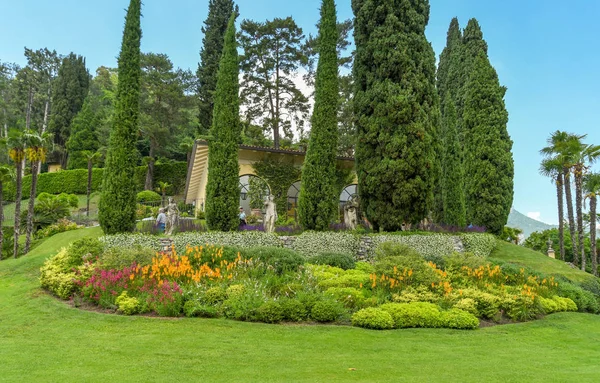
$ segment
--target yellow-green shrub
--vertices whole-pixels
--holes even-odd
[[[49,290],[61,299],[69,299],[76,289],[75,280],[76,276],[75,272],[68,270],[71,263],[67,249],[63,248],[56,255],[45,262],[41,269],[40,282],[42,287]]]
[[[574,311],[574,312],[578,311],[578,308],[576,304],[572,299],[563,297],[555,296],[553,296],[552,300],[556,303],[557,307],[556,311]]]
[[[473,299],[476,303],[477,310],[480,316],[484,318],[492,318],[499,312],[499,308],[501,301],[499,297],[489,293],[484,292],[480,290],[471,288],[462,290],[461,298],[469,298]]]
[[[439,301],[440,297],[423,286],[413,287],[411,286],[404,290],[398,294],[392,294],[392,300],[397,303],[425,302],[435,303]]]
[[[388,303],[381,306],[380,308],[385,311],[389,312],[393,319],[396,327],[401,328],[419,327],[430,328],[441,327],[441,316],[439,306],[431,303],[423,302],[414,302],[412,303]]]
[[[475,300],[471,298],[464,298],[460,300],[454,305],[454,308],[470,313],[475,316],[479,316],[479,312],[477,308],[477,304]]]
[[[116,299],[116,305],[118,306],[118,310],[122,313],[126,315],[133,315],[139,311],[139,301],[137,298],[128,296],[127,291],[123,291]]]
[[[354,326],[371,329],[381,330],[390,329],[394,328],[395,323],[390,313],[382,309],[378,308],[373,308],[369,308],[363,309],[353,314],[352,319],[352,325]]]
[[[325,294],[331,296],[339,302],[340,302],[347,308],[352,310],[357,309],[363,307],[364,302],[365,298],[362,291],[352,287],[333,287],[326,290]]]
[[[558,311],[558,307],[557,303],[554,299],[550,299],[542,297],[538,297],[539,301],[542,308],[546,314],[550,314]]]
[[[478,318],[474,315],[468,312],[455,308],[441,313],[441,326],[445,328],[460,329],[475,329],[479,327],[479,322]]]

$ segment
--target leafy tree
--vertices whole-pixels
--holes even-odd
[[[67,142],[66,147],[69,154],[68,159],[68,169],[81,169],[87,167],[87,163],[86,153],[90,151],[95,153],[99,148],[98,136],[95,129],[101,124],[101,117],[99,113],[95,112],[94,97],[90,94],[86,99],[81,110],[72,121],[70,129],[71,133]]]
[[[14,169],[6,165],[0,165],[0,223],[4,222],[3,199],[3,186],[4,184],[12,181],[14,177]],[[2,227],[0,227],[0,260],[2,260],[2,252],[4,240],[4,231]]]
[[[19,238],[20,234],[21,216],[22,183],[23,171],[23,165],[26,155],[26,138],[24,135],[23,131],[14,129],[9,131],[9,136],[7,140],[7,145],[9,149],[9,154],[10,158],[15,164],[16,177],[15,184],[16,182],[14,225],[14,245],[13,250],[14,258],[16,259],[18,255]]]
[[[58,75],[54,84],[54,88],[52,112],[50,120],[49,129],[54,135],[54,142],[61,147],[65,148],[71,133],[71,123],[82,107],[88,93],[90,81],[90,74],[86,67],[84,58],[72,53],[62,59],[62,63],[58,71]],[[67,152],[63,151],[61,158],[61,163],[63,168],[67,168]]]
[[[199,105],[199,134],[207,134],[212,125],[214,101],[214,94],[217,82],[217,74],[223,49],[224,38],[228,22],[234,11],[234,2],[231,0],[209,0],[209,9],[207,18],[204,22],[202,29],[204,35],[203,40],[203,46],[200,52],[200,63],[197,70]]]
[[[466,165],[465,172],[469,175],[466,180],[467,221],[476,225],[485,227],[489,231],[496,234],[500,234],[508,219],[513,199],[513,188],[514,164],[511,150],[512,143],[507,130],[508,115],[504,102],[505,89],[500,86],[496,72],[489,62],[487,57],[482,51],[474,63],[473,70],[468,84],[464,108],[464,118]]]
[[[547,242],[549,238],[553,243],[553,248],[557,248],[559,239],[558,229],[554,228],[540,232],[534,232],[526,239],[523,245],[526,247],[539,252],[543,254],[547,254],[548,246]],[[573,262],[573,255],[574,253],[572,247],[573,241],[571,241],[569,230],[565,230],[565,251],[566,257],[565,262]],[[589,236],[584,237],[584,249],[586,254],[589,254],[591,246]]]
[[[238,148],[241,132],[241,125],[239,119],[239,63],[235,31],[235,15],[231,15],[225,37],[222,57],[217,77],[213,122],[211,133],[212,138],[209,142],[210,155],[208,165],[207,197],[206,208],[206,219],[208,226],[213,230],[228,231],[236,230],[239,222],[237,212],[240,192],[238,188],[239,179]]]
[[[445,134],[444,169],[442,194],[443,192],[443,201],[444,223],[461,227],[466,227],[466,213],[464,183],[463,154],[459,139],[457,128],[457,117],[454,102],[448,94],[445,99],[443,123]]]
[[[600,173],[593,173],[585,175],[584,182],[585,198],[590,200],[590,217],[589,221],[590,225],[589,229],[590,235],[590,241],[591,245],[590,252],[592,264],[592,273],[596,276],[598,276],[598,258],[596,242],[597,228],[596,229],[597,217],[597,198],[600,193]]]
[[[564,165],[559,157],[550,157],[543,160],[540,167],[540,173],[543,175],[552,179],[556,186],[557,190],[558,217],[559,223],[558,233],[559,233],[558,239],[560,259],[565,260],[564,228],[564,172],[563,174]]]
[[[357,135],[356,157],[361,203],[368,218],[375,228],[392,231],[401,229],[403,223],[415,223],[425,218],[432,204],[433,173],[435,157],[432,143],[436,132],[435,120],[439,102],[435,87],[435,58],[433,50],[424,34],[429,18],[429,2],[425,0],[416,0],[408,2],[397,2],[390,0],[354,0],[352,4],[355,16],[354,31],[356,50],[354,69],[355,92],[354,106]]]
[[[6,63],[0,62],[0,137],[8,137],[8,126],[15,126],[17,122],[17,111],[15,108],[16,89],[17,87],[16,76],[20,69],[18,65],[11,63]]]
[[[135,227],[136,199],[136,193],[134,179],[134,172],[138,157],[135,146],[135,142],[138,131],[141,74],[140,53],[141,27],[140,29],[141,0],[131,0],[127,13],[121,50],[118,62],[118,70],[119,76],[113,129],[111,133],[110,142],[107,154],[99,211],[99,218],[103,231],[107,234],[111,234],[130,231]]]
[[[263,127],[263,131],[271,131],[273,135],[273,144],[275,148],[279,148],[282,142],[281,132],[288,138],[293,137],[291,128],[295,126],[302,134],[304,126],[304,122],[309,111],[308,99],[297,86],[294,79],[300,66],[306,63],[307,58],[302,47],[304,36],[302,30],[291,17],[283,19],[277,18],[271,21],[259,22],[244,20],[241,24],[241,31],[239,35],[239,40],[244,53],[241,59],[241,66],[243,73],[243,79],[241,96],[244,103],[246,119]]]
[[[315,104],[311,122],[310,142],[302,170],[302,178],[303,182],[298,201],[298,210],[301,224],[305,229],[314,230],[327,230],[338,208],[337,198],[338,194],[335,186],[336,168],[336,157],[338,136],[337,115],[339,95],[338,72],[338,58],[336,48],[339,37],[336,19],[336,12],[334,0],[323,0],[321,10],[321,20],[319,24],[319,57],[315,85]]]

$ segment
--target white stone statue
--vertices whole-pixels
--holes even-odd
[[[351,230],[355,230],[357,226],[358,221],[357,212],[357,204],[354,199],[350,199],[344,206],[344,222],[346,229]]]
[[[264,203],[265,211],[266,209],[264,220],[264,228],[266,232],[270,233],[274,232],[275,228],[275,223],[278,218],[277,214],[276,205],[273,199],[273,196],[268,196]]]
[[[177,224],[179,213],[178,207],[173,198],[169,198],[169,202],[167,206],[167,214],[166,235],[172,235],[175,228]]]

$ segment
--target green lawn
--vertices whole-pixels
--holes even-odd
[[[14,221],[15,203],[10,203],[4,206],[4,214],[6,218],[3,224],[7,226],[14,226]],[[98,204],[100,197],[100,193],[95,193],[91,195],[90,206],[90,211],[97,216]],[[77,209],[73,209],[72,214],[78,214],[78,210],[81,209],[86,208],[87,202],[87,195],[77,195],[79,201]],[[21,211],[27,210],[29,201],[29,199],[24,199],[21,203]]]
[[[51,238],[21,259],[0,262],[0,353],[3,357],[0,367],[0,381],[31,382],[38,381],[73,382],[90,381],[143,382],[182,381],[203,382],[441,382],[598,382],[600,350],[600,316],[574,313],[555,314],[534,322],[485,328],[474,331],[458,331],[442,329],[397,330],[380,332],[342,326],[276,325],[237,322],[220,319],[167,319],[110,315],[78,310],[49,296],[38,287],[38,270],[44,259],[76,238],[99,235],[99,228],[62,233]],[[496,258],[518,260],[519,254],[508,254],[502,249],[495,254]]]

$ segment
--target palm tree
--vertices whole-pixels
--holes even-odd
[[[590,217],[589,224],[591,248],[592,271],[595,276],[598,276],[598,258],[596,246],[596,233],[597,211],[597,196],[600,195],[600,173],[592,173],[585,176],[584,180],[585,200],[590,199]]]
[[[600,146],[596,145],[587,145],[580,142],[580,149],[576,153],[575,162],[573,166],[573,170],[575,177],[576,193],[577,225],[579,246],[581,253],[581,270],[585,271],[586,265],[586,258],[585,250],[583,245],[584,241],[584,237],[583,216],[582,207],[583,187],[584,177],[589,169],[589,165],[596,161],[596,160],[600,155]]]
[[[4,232],[2,226],[1,226],[4,219],[3,204],[3,186],[5,182],[9,182],[13,179],[14,175],[14,169],[6,165],[0,165],[0,260],[2,260],[2,253],[4,238]]]
[[[168,188],[172,186],[172,185],[166,182],[160,181],[159,180],[157,189],[156,190],[161,193],[162,197],[162,207],[165,207],[166,197],[166,192]]]
[[[540,173],[545,176],[552,178],[555,183],[557,190],[556,188],[558,206],[559,236],[560,259],[564,261],[565,259],[564,232],[564,189],[563,164],[560,157],[553,157],[551,158],[547,158],[542,161],[540,168]]]
[[[31,164],[31,189],[28,207],[26,234],[26,239],[24,253],[27,254],[30,248],[31,242],[31,238],[33,231],[33,226],[34,208],[37,191],[38,171],[42,163],[44,163],[46,159],[46,155],[52,142],[52,134],[48,133],[40,133],[32,131],[24,135],[28,145],[26,149],[26,155]]]
[[[571,236],[573,256],[573,262],[578,265],[578,242],[575,236],[575,219],[573,207],[573,202],[571,188],[571,168],[574,161],[573,154],[578,148],[578,142],[585,136],[578,136],[562,131],[555,131],[547,141],[548,146],[542,149],[540,153],[548,157],[552,157],[556,156],[558,161],[562,164],[563,168],[562,174],[566,200],[569,229]]]
[[[86,214],[89,218],[90,207],[90,203],[92,187],[92,176],[93,164],[97,161],[102,157],[102,152],[98,151],[94,152],[88,150],[84,150],[82,153],[87,160],[88,167],[87,188],[86,212]]]
[[[16,170],[16,189],[15,202],[14,225],[14,258],[17,258],[18,254],[18,248],[20,232],[20,225],[22,190],[23,164],[25,158],[26,138],[24,132],[15,129],[11,129],[7,140],[7,144],[9,149],[9,157],[15,162]]]

